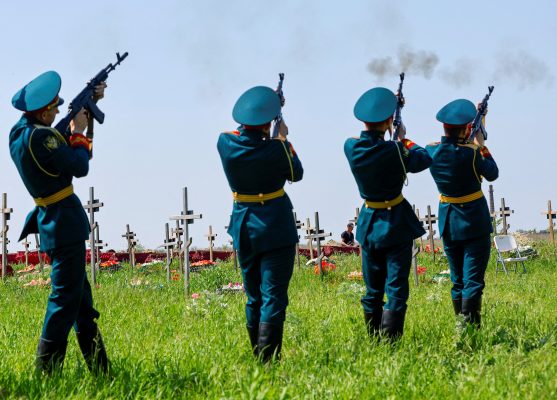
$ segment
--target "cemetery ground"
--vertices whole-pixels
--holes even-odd
[[[166,281],[165,265],[140,267],[133,271],[125,263],[119,271],[98,273],[98,286],[94,291],[96,306],[101,311],[100,325],[112,364],[112,376],[95,378],[87,372],[72,331],[62,375],[46,379],[36,378],[33,372],[33,362],[49,287],[24,287],[25,283],[38,276],[10,277],[0,285],[0,398],[88,399],[99,398],[234,398],[257,399],[293,398],[306,399],[434,398],[453,399],[531,398],[540,399],[557,398],[557,248],[540,242],[535,244],[540,256],[526,263],[528,273],[495,274],[495,250],[488,268],[483,308],[482,331],[456,335],[448,281],[435,282],[432,278],[447,266],[443,259],[433,262],[428,254],[419,254],[419,264],[427,268],[416,288],[412,282],[404,338],[394,346],[381,342],[371,342],[365,331],[359,299],[365,289],[362,281],[348,279],[349,272],[360,270],[360,259],[355,255],[331,256],[337,267],[322,278],[309,267],[295,268],[291,284],[282,362],[264,367],[253,360],[249,348],[244,316],[245,295],[241,292],[217,294],[216,289],[242,278],[231,262],[222,262],[211,268],[192,274],[191,292],[200,295],[184,300],[183,281]]]

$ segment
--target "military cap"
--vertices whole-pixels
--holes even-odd
[[[27,112],[31,111],[35,111],[51,104],[54,100],[58,99],[56,106],[63,104],[63,99],[58,97],[61,86],[61,77],[56,71],[47,71],[34,79],[17,92],[12,98],[12,104],[16,109]]]
[[[381,87],[377,87],[367,91],[359,98],[354,107],[354,114],[356,118],[364,122],[369,122],[373,123],[385,121],[394,114],[397,104],[397,99],[394,93],[389,89]]]
[[[437,120],[445,124],[454,125],[465,125],[471,122],[475,118],[476,112],[476,108],[472,102],[468,100],[464,99],[458,99],[449,103],[439,110],[436,116]]]
[[[243,125],[249,125],[254,126],[266,124],[271,121],[280,113],[281,105],[279,97],[275,91],[269,87],[257,86],[245,91],[236,102],[233,109],[232,116],[235,121]]]

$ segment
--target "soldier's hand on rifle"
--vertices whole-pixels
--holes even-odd
[[[403,107],[405,104],[405,98],[403,95],[400,100],[402,104]],[[397,91],[395,94],[395,95],[397,98],[398,100],[399,96],[399,92]]]
[[[99,85],[95,86],[93,99],[96,101],[97,101],[103,98],[104,96],[104,90],[107,86],[106,82],[101,82]]]
[[[487,115],[488,111],[488,107],[486,107],[482,115],[485,117]],[[478,103],[477,105],[477,109],[479,112],[482,103]]]
[[[405,140],[406,133],[406,129],[404,123],[401,122],[398,133],[397,141],[402,141],[404,138]]]
[[[480,132],[478,132],[474,138],[474,143],[480,146],[484,146],[485,142],[485,139],[483,134],[480,130]]]
[[[70,129],[72,134],[76,133],[83,134],[88,125],[88,116],[85,109],[82,109],[75,117],[71,122],[70,120]]]
[[[288,134],[288,128],[284,121],[285,120],[281,120],[279,127],[279,132],[277,138],[280,140],[285,141]]]

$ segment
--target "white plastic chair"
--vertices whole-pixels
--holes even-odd
[[[529,257],[522,257],[518,248],[515,238],[511,235],[498,235],[494,237],[494,243],[497,250],[496,271],[496,275],[499,270],[504,271],[508,276],[508,271],[505,263],[514,263],[514,270],[516,273],[516,263],[521,263],[524,273],[526,273],[526,269],[524,263]],[[510,253],[511,257],[505,258],[503,257],[503,253]],[[499,263],[501,264],[501,268],[499,268]]]

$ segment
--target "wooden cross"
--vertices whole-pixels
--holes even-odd
[[[1,257],[2,265],[2,271],[1,276],[3,281],[5,279],[7,271],[8,253],[7,247],[9,243],[9,240],[7,235],[9,228],[8,224],[8,220],[10,220],[11,213],[13,212],[13,208],[8,208],[7,201],[7,193],[3,193],[2,198],[2,206],[1,210],[2,216],[2,229],[1,233],[2,251]]]
[[[133,272],[135,269],[136,264],[135,253],[135,248],[137,244],[136,235],[133,231],[130,231],[130,227],[129,224],[126,224],[126,231],[121,237],[125,238],[127,241],[127,248],[129,257],[129,261]]]
[[[322,260],[324,255],[321,251],[321,241],[326,237],[332,236],[332,233],[325,233],[324,230],[320,229],[319,220],[319,216],[318,212],[315,212],[315,224],[314,233],[308,235],[304,238],[311,240],[311,241],[315,240],[317,249],[317,257],[316,259],[320,274],[323,280],[323,275]]]
[[[297,233],[298,233],[298,230],[303,228],[305,226],[301,221],[297,219],[297,215],[296,212],[293,212],[294,219]],[[299,269],[301,266],[300,262],[299,249],[299,242],[297,242],[296,245],[296,254],[298,266]],[[300,235],[298,235],[298,240],[300,237]]]
[[[492,219],[492,222],[494,235],[497,235],[497,217],[495,209],[494,192],[493,185],[489,184],[489,207],[490,215]]]
[[[25,261],[25,265],[27,269],[29,262],[29,248],[31,244],[32,243],[27,240],[27,236],[23,242],[21,242],[24,247]]]
[[[356,207],[355,211],[355,215],[354,219],[348,221],[354,224],[354,226],[357,226],[358,222],[358,220],[360,212],[360,208],[358,207]]]
[[[175,243],[174,250],[175,248],[177,255],[178,253],[179,266],[178,270],[180,275],[181,274],[183,273],[183,268],[182,247],[183,243],[182,238],[184,232],[183,228],[180,227],[180,222],[181,221],[177,220],[175,221],[176,227],[172,229],[171,230],[171,237],[175,239]]]
[[[95,199],[94,192],[94,187],[89,187],[89,200],[84,207],[89,214],[90,232],[89,242],[91,262],[90,261],[91,269],[91,281],[92,287],[95,287],[96,281],[96,272],[97,266],[96,257],[95,240],[96,242],[95,230],[97,229],[97,225],[95,221],[95,212],[98,212],[100,208],[105,205],[97,199]]]
[[[554,225],[555,225],[553,221],[556,217],[556,211],[552,209],[551,200],[548,200],[548,208],[547,212],[542,212],[542,214],[545,214],[547,219],[548,219],[549,225],[549,231],[550,237],[552,244],[555,244],[554,231]]]
[[[236,269],[238,268],[237,253],[235,248],[234,247],[234,243],[232,238],[229,242],[231,244],[232,248],[233,258],[234,264],[234,268]],[[228,231],[229,226],[228,225],[223,228],[227,231]]]
[[[412,263],[413,271],[415,286],[418,286],[419,282],[418,277],[418,269],[417,256],[420,252],[421,248],[416,245],[416,240],[412,240]],[[416,209],[415,205],[412,205],[413,210],[416,215],[419,221],[419,210]]]
[[[172,251],[176,244],[176,240],[170,236],[169,223],[165,223],[165,238],[164,242],[162,246],[166,249],[166,265],[167,281],[170,281],[171,277],[170,270],[172,259]]]
[[[36,232],[34,235],[35,239],[36,249],[39,263],[40,267],[40,272],[43,272],[44,266],[44,264],[40,248],[40,243],[39,236]]]
[[[306,225],[305,223],[306,229],[305,227],[306,236],[303,238],[307,238],[307,235],[311,235],[315,233],[315,229],[311,227],[310,218],[306,218]],[[313,241],[312,239],[308,239],[307,245],[309,249],[310,254],[309,259],[313,259]]]
[[[103,242],[100,238],[100,228],[97,222],[95,222],[96,227],[95,232],[95,246],[97,263],[100,265],[101,261],[101,250],[109,244]]]
[[[510,224],[507,224],[507,217],[514,213],[514,210],[510,210],[510,209],[505,203],[505,199],[501,197],[501,206],[498,212],[497,211],[497,216],[502,218],[502,227],[501,232],[504,236],[508,234],[508,229],[510,228]]]
[[[212,227],[213,226],[209,225],[209,230],[207,235],[204,235],[207,237],[209,244],[209,249],[210,261],[213,262],[213,251],[214,243],[213,243],[217,235],[218,234],[213,234]]]
[[[185,294],[186,298],[189,298],[190,279],[190,270],[189,249],[191,245],[192,241],[189,235],[189,224],[193,223],[195,219],[201,219],[203,214],[194,214],[193,210],[189,210],[188,206],[188,202],[187,187],[183,187],[183,209],[180,215],[176,216],[171,216],[170,219],[179,221],[182,223],[184,231],[184,286]]]
[[[419,209],[415,208],[415,206],[413,206],[414,211],[418,220],[421,222],[422,226],[424,225],[424,224],[421,218],[420,219],[420,214]],[[423,245],[423,237],[421,237],[419,238],[420,242],[420,250],[423,250],[424,246]]]
[[[433,256],[433,261],[435,261],[435,253],[434,236],[436,232],[433,228],[433,224],[437,223],[438,217],[435,217],[437,216],[431,213],[431,212],[431,208],[428,204],[427,209],[427,215],[419,220],[423,221],[427,224],[428,234],[427,238],[429,241],[431,252]]]

